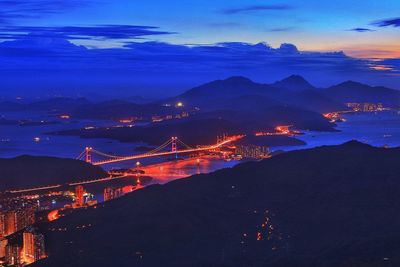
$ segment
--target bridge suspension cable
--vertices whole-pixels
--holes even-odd
[[[194,148],[186,144],[182,141],[179,139],[177,139],[178,143],[179,143],[183,146],[188,149],[192,149]]]
[[[119,158],[123,158],[119,156],[118,156],[105,153],[92,149],[92,152],[98,155],[111,158],[117,158],[115,159]]]
[[[84,158],[86,151],[85,150],[83,151],[79,154],[80,155],[75,158],[78,160],[82,160]]]
[[[146,154],[152,154],[158,152],[163,149],[170,145],[171,143],[171,139],[170,139],[158,147],[152,150],[145,153]]]
[[[177,138],[178,137],[173,137],[165,142],[163,144],[156,148],[143,154],[138,154],[127,156],[121,156],[113,155],[95,150],[91,147],[82,152],[78,157],[78,159],[86,158],[86,161],[95,165],[99,165],[116,162],[128,160],[137,159],[155,156],[162,156],[175,154],[182,153],[189,153],[202,151],[207,150],[212,150],[239,139],[244,136],[233,136],[229,138],[225,138],[216,144],[212,145],[194,148],[186,144],[182,141]],[[107,159],[94,162],[92,162],[92,157],[91,153],[101,156],[105,157]],[[177,148],[177,143],[184,148],[179,151]],[[170,145],[172,145],[172,149],[170,151],[164,150]]]

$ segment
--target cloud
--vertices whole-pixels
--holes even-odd
[[[326,52],[300,51],[294,44],[283,44],[276,48],[264,43],[255,44],[239,42],[229,42],[205,45],[182,45],[159,42],[126,42],[124,48],[90,49],[77,45],[59,37],[40,37],[26,34],[25,38],[0,43],[0,79],[2,83],[2,90],[19,90],[23,92],[31,92],[33,88],[43,88],[43,90],[60,90],[57,92],[75,92],[81,94],[90,91],[101,93],[111,91],[117,93],[159,95],[161,93],[172,95],[202,83],[235,75],[247,76],[261,82],[271,82],[296,73],[307,77],[311,77],[310,81],[321,87],[350,79],[374,83],[385,81],[390,85],[386,75],[393,74],[395,70],[376,70],[371,68],[371,61],[352,58],[341,52],[330,53]],[[106,36],[102,33],[95,36]],[[397,79],[393,84],[399,84]]]
[[[29,35],[30,38],[44,38],[48,37],[52,38],[56,37],[71,40],[103,39],[119,40],[124,39],[138,39],[145,36],[156,35],[161,35],[172,34],[172,32],[160,31],[158,27],[149,26],[127,25],[106,25],[84,26],[65,26],[57,27],[35,26],[11,26],[7,25],[0,28],[0,39],[24,39]]]
[[[371,29],[365,28],[352,28],[354,29],[349,29],[348,31],[363,32],[371,32],[376,31]]]
[[[275,27],[277,28],[273,28],[267,29],[267,31],[272,32],[288,32],[292,31],[296,29],[295,27]]]
[[[0,0],[0,23],[11,23],[18,19],[34,18],[38,18],[42,17],[46,15],[62,13],[76,8],[83,7],[88,5],[92,2],[88,0]]]
[[[293,9],[293,7],[288,5],[282,4],[279,4],[275,5],[259,5],[247,6],[236,8],[232,8],[224,9],[222,12],[225,14],[229,15],[234,14],[245,13],[262,11],[275,10],[288,10]]]
[[[376,21],[371,24],[380,27],[386,27],[391,26],[396,27],[400,27],[400,18],[391,18],[393,19],[388,19]]]

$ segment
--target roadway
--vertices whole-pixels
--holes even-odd
[[[221,142],[214,145],[208,146],[189,149],[186,149],[174,151],[169,151],[153,153],[148,153],[137,155],[123,157],[119,157],[101,161],[93,162],[91,163],[94,165],[101,165],[124,161],[133,160],[152,157],[162,156],[173,155],[177,154],[190,153],[206,151],[214,150],[219,148],[225,145],[243,138],[243,136],[236,136],[227,139]]]

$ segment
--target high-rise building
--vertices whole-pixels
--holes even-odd
[[[16,226],[15,224],[16,231],[18,231],[23,229],[26,227],[35,223],[35,215],[36,207],[32,206],[26,206],[22,208],[15,211],[15,220]]]
[[[5,236],[9,235],[16,232],[16,211],[7,211],[5,214]]]
[[[23,234],[23,246],[22,255],[24,263],[29,264],[37,261],[45,257],[46,257],[45,250],[44,238],[43,234],[38,233],[34,228],[28,228]]]
[[[8,240],[4,238],[5,239],[0,239],[0,258],[5,258],[6,256],[6,247],[8,243]]]
[[[8,265],[6,266],[20,266],[22,265],[21,256],[21,252],[22,250],[20,245],[16,244],[7,244],[6,248],[6,252],[5,261]]]
[[[5,236],[6,230],[6,216],[4,212],[0,212],[0,239]]]
[[[79,185],[77,187],[76,185],[75,192],[75,203],[79,206],[84,206],[85,203],[84,198],[84,190],[83,186]]]
[[[4,237],[6,237],[25,228],[26,227],[35,223],[35,215],[37,208],[37,202],[21,200],[16,201],[12,201],[3,203],[4,204],[0,210],[0,241]]]
[[[33,206],[26,206],[20,208],[3,213],[3,226],[1,226],[1,221],[0,223],[0,227],[3,227],[3,232],[5,237],[6,236],[12,234],[26,227],[35,223],[35,214],[36,208]]]

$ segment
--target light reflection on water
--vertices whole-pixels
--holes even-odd
[[[206,158],[202,158],[198,160],[195,158],[181,160],[175,161],[171,161],[153,165],[147,166],[141,169],[145,171],[146,175],[153,177],[155,183],[165,183],[173,180],[187,177],[195,174],[208,173],[224,168],[229,168],[235,166],[239,161],[225,161],[220,159],[208,157]]]

